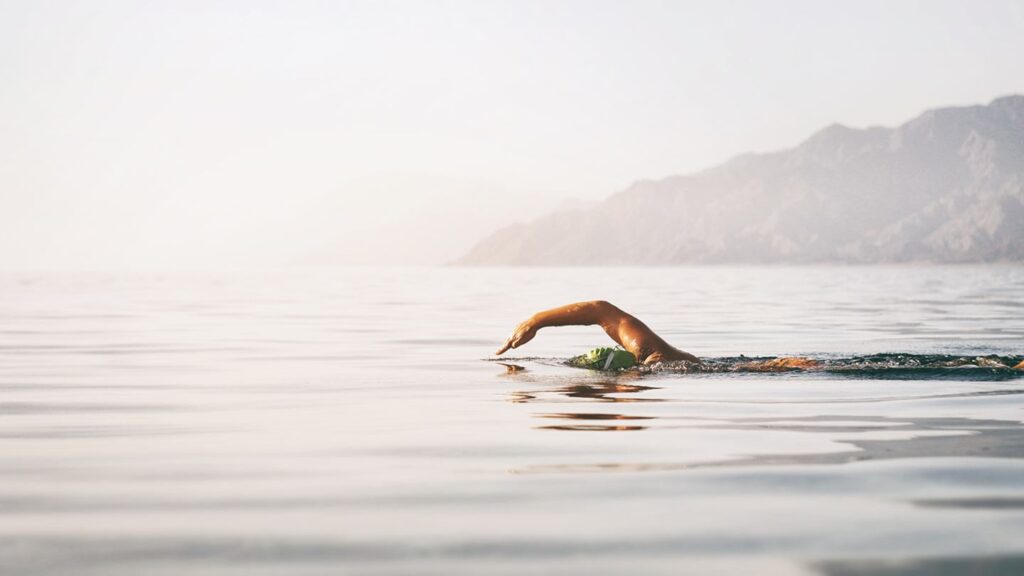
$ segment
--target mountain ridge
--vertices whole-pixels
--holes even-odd
[[[742,154],[699,172],[637,181],[590,209],[556,212],[527,223],[502,228],[476,244],[455,264],[468,265],[664,265],[702,263],[1024,262],[1024,95],[1009,95],[992,100],[990,104],[930,109],[896,127],[853,128],[833,122],[793,147],[772,152]]]

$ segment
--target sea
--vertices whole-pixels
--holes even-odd
[[[208,272],[45,272],[0,274],[0,574],[12,575],[661,574],[847,575],[851,574],[1024,574],[1024,372],[1010,367],[1024,359],[1024,267],[1020,266],[905,266],[871,267],[477,268],[440,267],[242,270]],[[703,371],[673,365],[606,373],[567,366],[567,358],[611,343],[598,327],[546,328],[527,346],[493,356],[513,328],[536,311],[593,298],[607,300],[638,317],[670,342],[719,368]],[[758,373],[740,368],[749,359],[799,355],[820,361],[818,369]]]

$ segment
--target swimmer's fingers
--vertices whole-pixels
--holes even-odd
[[[513,333],[496,353],[498,356],[511,348],[517,348],[533,339],[536,333],[536,328],[529,322],[525,322],[519,325]]]
[[[498,350],[495,355],[500,355],[512,348],[514,348],[518,345],[517,341],[519,333],[517,329],[504,343]]]
[[[517,348],[532,340],[536,333],[536,329],[531,325],[525,325],[516,331],[515,338],[512,343],[512,348]]]
[[[512,337],[509,337],[501,347],[497,350],[496,355],[501,355],[512,347]]]

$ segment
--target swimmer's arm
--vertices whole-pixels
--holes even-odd
[[[540,328],[555,326],[609,324],[613,319],[615,307],[604,301],[591,301],[574,303],[556,308],[539,312],[517,326],[513,333],[496,353],[499,355],[512,348],[518,348],[533,339]]]
[[[552,326],[581,325],[600,325],[611,338],[637,357],[640,362],[649,363],[664,360],[686,360],[694,362],[700,361],[694,356],[672,347],[641,321],[608,302],[600,300],[576,303],[540,312],[519,325],[502,347],[496,353],[500,355],[511,348],[516,348],[530,341],[539,329]]]

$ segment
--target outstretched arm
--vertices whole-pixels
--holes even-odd
[[[499,355],[511,348],[517,348],[531,340],[539,329],[551,326],[582,325],[600,325],[611,338],[637,357],[638,361],[647,364],[662,361],[683,360],[699,362],[698,358],[670,345],[638,319],[605,301],[589,301],[576,303],[536,313],[527,320],[520,324],[497,352]]]

